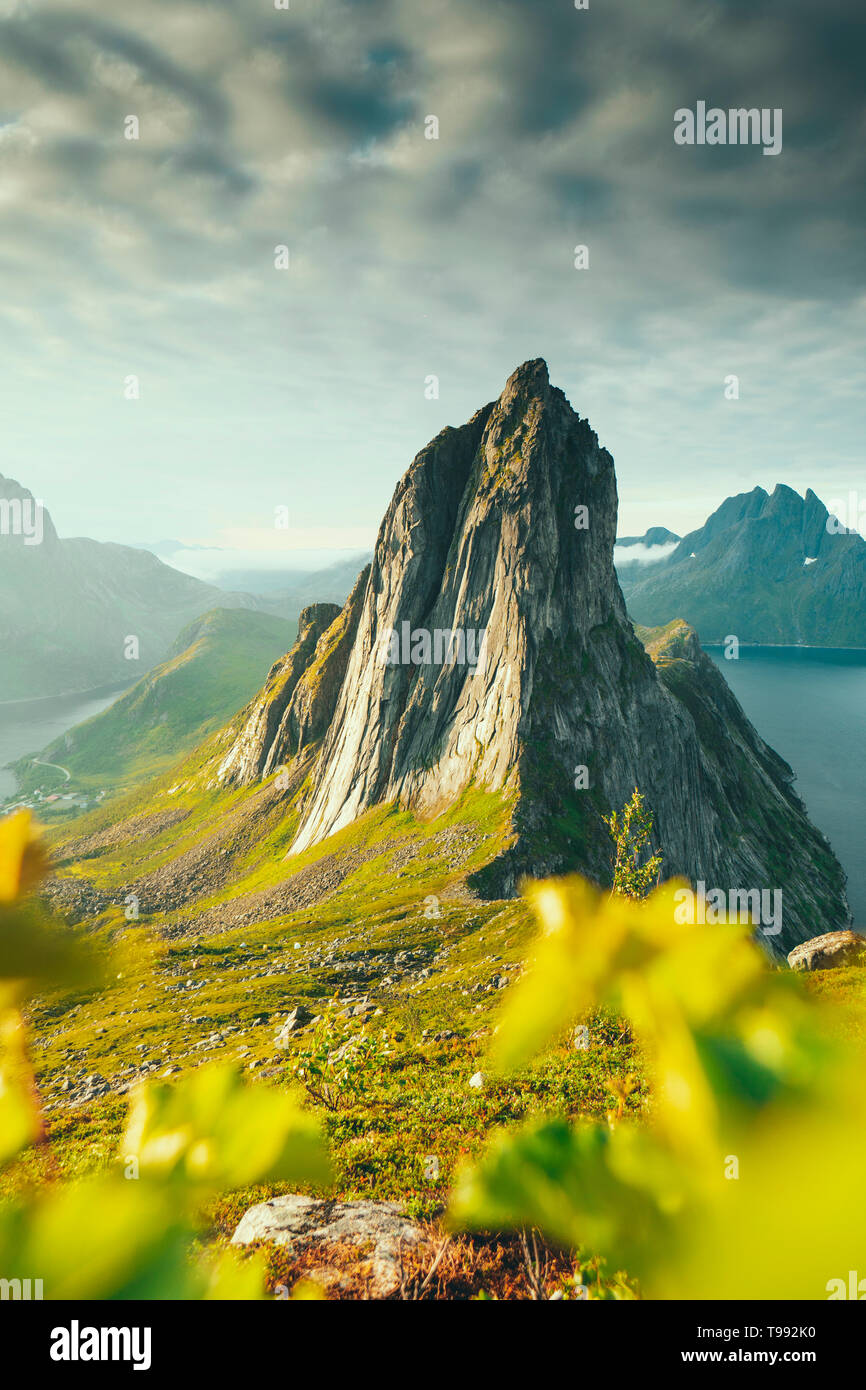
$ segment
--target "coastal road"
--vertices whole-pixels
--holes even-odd
[[[52,764],[35,758],[31,760],[35,764],[52,768],[63,772],[67,783],[71,778],[71,773],[65,768],[60,765]]]

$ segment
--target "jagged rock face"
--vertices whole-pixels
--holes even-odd
[[[613,565],[617,502],[613,460],[559,390],[550,386],[545,363],[533,360],[514,372],[500,398],[459,429],[445,429],[416,459],[398,486],[379,533],[342,687],[292,849],[297,852],[343,827],[375,803],[395,801],[432,816],[473,784],[513,797],[513,846],[478,882],[492,893],[512,893],[521,875],[577,869],[604,883],[610,877],[610,840],[601,816],[640,787],[652,808],[667,871],[724,888],[786,888],[784,933],[770,948],[780,950],[814,931],[813,912],[825,925],[848,923],[842,871],[790,789],[791,770],[757,738],[723,681],[717,688],[694,638],[679,639],[680,665],[694,673],[704,698],[701,705],[684,674],[670,690],[632,632]],[[459,651],[435,643],[437,634],[472,634],[477,664]],[[818,847],[822,859],[810,882],[809,852]],[[767,825],[774,825],[771,851],[762,841]]]
[[[219,784],[249,785],[261,777],[281,722],[302,675],[313,660],[318,642],[341,611],[335,604],[317,604],[305,608],[300,615],[298,636],[294,645],[286,657],[273,665],[261,694],[248,709],[243,727],[216,773]]]
[[[267,776],[281,764],[287,762],[304,748],[323,738],[331,723],[339,696],[356,632],[369,571],[368,565],[360,574],[345,605],[318,640],[312,659],[303,672],[281,719],[263,766],[263,775]]]
[[[614,613],[622,624],[626,617],[610,561],[616,518],[614,466],[589,427],[548,382],[546,365],[538,360],[515,372],[498,402],[477,413],[463,429],[446,429],[418,456],[399,486],[380,530],[358,634],[312,801],[295,845],[298,849],[337,829],[377,801],[397,799],[427,814],[450,802],[473,781],[490,788],[518,787],[520,759],[531,729],[533,683],[541,646],[550,636],[570,643]],[[424,664],[385,661],[391,631],[403,636],[404,624],[413,632],[471,634],[480,662],[434,660]],[[590,508],[590,529],[577,532],[574,523],[577,504]]]
[[[813,933],[816,924],[832,923],[844,928],[852,920],[845,895],[845,875],[825,836],[809,821],[806,811],[793,789],[794,774],[790,766],[758,736],[716,665],[702,652],[695,632],[680,621],[661,634],[641,633],[655,661],[661,682],[691,717],[700,743],[701,780],[713,815],[712,861],[708,871],[688,876],[722,888],[753,888],[781,891],[781,931],[768,935],[766,922],[760,937],[772,954],[783,958],[792,944]]]
[[[217,772],[218,784],[249,785],[272,773],[326,733],[333,716],[357,628],[360,606],[369,573],[369,566],[360,575],[343,610],[333,604],[314,604],[302,610],[296,643],[284,659],[273,666],[263,691],[247,712],[243,727]]]

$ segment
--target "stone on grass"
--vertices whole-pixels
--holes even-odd
[[[787,956],[788,965],[794,971],[810,971],[860,963],[866,964],[866,937],[852,930],[842,930],[824,934],[799,944]]]
[[[404,1216],[396,1204],[367,1201],[343,1202],[317,1199],[299,1194],[276,1197],[252,1207],[244,1214],[232,1237],[232,1244],[245,1245],[260,1241],[288,1247],[298,1255],[314,1248],[321,1256],[323,1264],[327,1264],[328,1246],[349,1244],[359,1247],[359,1261],[368,1280],[371,1296],[379,1298],[389,1297],[400,1288],[400,1250],[417,1246],[425,1240],[424,1231]]]
[[[289,1046],[292,1034],[300,1029],[310,1022],[313,1016],[309,1010],[303,1005],[297,1005],[289,1014],[275,1039],[275,1045],[279,1050],[283,1050]]]

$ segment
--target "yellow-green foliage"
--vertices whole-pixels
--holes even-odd
[[[613,886],[614,892],[636,899],[642,899],[658,881],[662,865],[662,855],[651,855],[644,864],[642,860],[652,835],[653,820],[641,794],[636,787],[631,798],[621,814],[613,813],[605,819],[615,846],[615,853]]]
[[[865,1220],[857,1191],[866,1153],[861,1055],[865,971],[835,971],[805,984],[833,998],[836,1044],[823,1037],[821,1006],[809,1002],[799,979],[771,968],[740,927],[692,927],[675,923],[671,886],[642,902],[600,895],[579,880],[535,886],[528,901],[544,932],[533,948],[527,905],[452,901],[435,836],[446,824],[470,821],[498,844],[503,807],[479,796],[429,827],[384,807],[303,859],[340,849],[381,847],[315,908],[237,930],[159,945],[144,934],[89,929],[90,948],[39,918],[26,896],[44,864],[25,817],[0,824],[0,1276],[43,1277],[46,1297],[259,1297],[263,1287],[262,1265],[213,1259],[248,1206],[292,1185],[319,1186],[327,1174],[314,1110],[329,1138],[338,1196],[399,1201],[412,1217],[437,1218],[450,1194],[453,1219],[470,1227],[537,1226],[580,1253],[580,1267],[594,1267],[592,1296],[631,1297],[636,1286],[648,1297],[826,1297],[826,1284],[861,1266]],[[33,1046],[45,1094],[56,1096],[65,1052],[87,1045],[88,1064],[114,1076],[137,1042],[174,1044],[185,1029],[176,981],[196,976],[196,1006],[210,1025],[249,1020],[302,1001],[322,1014],[337,982],[302,971],[271,974],[269,967],[306,955],[308,946],[347,940],[360,950],[448,948],[433,975],[375,992],[383,1013],[366,1024],[342,1015],[298,1036],[276,1069],[269,1028],[243,1032],[260,1080],[246,1088],[227,1064],[237,1043],[223,1043],[220,1067],[192,1065],[172,1082],[138,1092],[129,1117],[119,1096],[50,1112],[50,1142],[45,1144],[21,1008],[26,1000],[38,1034]],[[194,841],[214,818],[258,793],[243,791],[210,798],[167,836]],[[257,885],[278,879],[281,842],[268,830],[244,869]],[[113,874],[168,854],[163,831],[155,840],[112,848]],[[503,992],[477,993],[494,968],[515,968],[530,949],[536,957],[520,983]],[[52,1040],[54,980],[83,1001]],[[81,992],[112,945],[107,984],[88,1003]],[[387,844],[396,834],[414,850],[396,876],[389,868]],[[588,1046],[572,1046],[567,1024],[581,1022]],[[293,1080],[307,1089],[304,1111],[284,1088]],[[504,1000],[492,1058],[481,1053]],[[206,1240],[210,1259],[192,1254]],[[467,1084],[480,1068],[484,1086]]]
[[[529,896],[542,930],[533,967],[512,993],[497,1038],[491,1063],[504,1072],[521,1065],[591,1006],[610,1006],[631,1024],[648,1052],[655,1080],[651,1122],[637,1125],[614,1106],[606,1123],[535,1122],[520,1130],[500,1133],[482,1162],[462,1172],[452,1202],[453,1221],[470,1227],[536,1226],[558,1241],[590,1250],[639,1278],[646,1296],[667,1298],[826,1298],[828,1283],[862,1264],[866,1225],[861,1189],[866,1163],[866,1115],[861,1064],[824,1035],[820,1010],[805,995],[797,978],[769,966],[744,926],[694,926],[675,921],[674,883],[659,889],[643,904],[621,896],[602,896],[580,879],[536,885]]]
[[[0,1271],[5,1279],[42,1279],[45,1298],[56,1299],[202,1298],[256,1298],[264,1293],[263,1265],[255,1260],[240,1264],[227,1254],[213,1267],[190,1259],[201,1202],[224,1189],[270,1180],[321,1184],[329,1179],[329,1168],[316,1119],[302,1110],[292,1094],[257,1091],[245,1087],[231,1066],[210,1066],[188,1075],[176,1086],[147,1086],[136,1094],[119,1155],[109,1171],[76,1185],[52,1188],[35,1200],[22,1197],[0,1209]],[[28,1052],[22,1005],[37,983],[81,981],[95,972],[95,961],[81,944],[39,922],[21,901],[42,870],[44,860],[25,812],[0,823],[0,1166],[43,1137],[38,1094]]]

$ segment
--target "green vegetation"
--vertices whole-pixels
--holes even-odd
[[[158,774],[224,724],[261,687],[270,665],[290,647],[294,634],[292,625],[278,618],[247,610],[214,609],[184,628],[167,660],[151,671],[105,711],[75,728],[39,754],[41,762],[58,765],[53,771],[24,757],[14,766],[24,795],[37,787],[79,791],[134,785]],[[72,773],[72,782],[65,784],[61,767]]]
[[[104,964],[99,992],[76,978],[28,999],[28,1058],[42,1098],[42,1117],[15,1143],[0,1177],[0,1241],[38,1208],[47,1221],[66,1192],[76,1241],[103,1201],[127,1230],[131,1263],[143,1259],[147,1277],[122,1270],[113,1294],[254,1296],[264,1287],[299,1286],[310,1265],[279,1248],[263,1248],[249,1264],[219,1263],[242,1212],[270,1195],[299,1190],[395,1202],[444,1242],[445,1218],[494,1230],[452,1231],[438,1272],[424,1296],[525,1298],[588,1287],[593,1299],[663,1294],[685,1275],[673,1252],[681,1237],[664,1204],[672,1192],[689,1212],[715,1183],[720,1150],[763,1166],[778,1152],[761,1145],[784,1133],[800,1145],[799,1116],[821,1128],[812,1099],[818,1068],[837,1067],[838,1085],[824,1077],[829,1152],[849,1155],[845,1117],[858,1114],[832,1046],[819,1040],[799,983],[770,970],[741,938],[677,928],[658,894],[649,904],[597,898],[584,886],[540,885],[528,901],[477,901],[465,882],[508,846],[511,808],[505,798],[475,791],[430,823],[392,807],[379,807],[325,842],[286,862],[297,819],[296,801],[276,793],[275,782],[223,792],[212,787],[212,769],[228,736],[221,732],[161,779],[53,836],[67,892],[98,892],[102,907],[87,914],[89,952]],[[649,819],[637,795],[613,825],[622,892],[647,888]],[[819,993],[844,1002],[836,1020],[856,1057],[866,1033],[862,970],[808,980]],[[233,1130],[267,1134],[272,1101],[279,1134],[296,1136],[292,1169],[220,1155]],[[664,1018],[695,1100],[678,1119],[663,1109],[674,1073],[655,1028]],[[171,1232],[151,1256],[140,1243],[126,1192],[154,1192],[147,1227]],[[207,1158],[203,1175],[192,1139],[174,1153],[166,1141],[192,1109]],[[299,1160],[312,1141],[314,1120],[330,1155],[331,1181]],[[520,1230],[534,1226],[546,1232],[539,1285]],[[298,1005],[314,1018],[277,1046],[275,1036]],[[137,1158],[145,1185],[123,1178],[122,1159]],[[356,1267],[345,1266],[348,1296],[364,1296]],[[679,1161],[700,1177],[699,1191],[682,1187]],[[141,921],[124,915],[129,892],[140,895]],[[536,1160],[547,1166],[548,1197],[539,1200]],[[647,1175],[636,1184],[621,1172],[620,1158]],[[568,1230],[550,1218],[551,1192]],[[172,1153],[159,1172],[147,1157]],[[733,1278],[725,1251],[718,1277]],[[413,1276],[419,1289],[430,1271],[422,1265]],[[781,1201],[797,1201],[786,1178]],[[536,918],[549,930],[538,942]]]
[[[119,1152],[94,1176],[70,1185],[47,1184],[38,1192],[24,1190],[0,1206],[0,1264],[5,1280],[30,1280],[36,1270],[49,1298],[254,1298],[262,1293],[262,1265],[226,1259],[208,1264],[192,1259],[192,1242],[203,1200],[228,1187],[271,1179],[322,1184],[330,1178],[318,1124],[289,1093],[269,1094],[245,1087],[231,1067],[208,1066],[191,1073],[176,1086],[150,1085],[136,1095]],[[37,922],[22,900],[44,870],[44,856],[30,834],[29,816],[22,812],[0,824],[0,1164],[7,1163],[31,1145],[53,1157],[30,1055],[23,1005],[37,984],[81,984],[96,980],[99,964],[95,951]]]
[[[649,628],[635,624],[634,628],[636,636],[648,654],[655,663],[680,659],[694,659],[697,645],[694,629],[683,620],[678,618],[673,620],[663,627]]]
[[[451,1207],[451,1221],[480,1229],[535,1226],[561,1246],[587,1247],[609,1267],[638,1277],[643,1295],[660,1298],[824,1298],[831,1282],[855,1265],[866,1231],[859,1190],[866,1152],[862,1059],[831,1040],[820,1012],[806,998],[796,977],[771,969],[744,927],[703,928],[675,923],[675,885],[665,885],[644,902],[617,893],[604,897],[578,878],[534,886],[530,896],[544,931],[533,966],[511,996],[492,1053],[492,1062],[503,1077],[538,1053],[587,1007],[609,1007],[625,1019],[644,1043],[654,1080],[650,1123],[634,1124],[626,1109],[635,1081],[628,1077],[605,1123],[584,1119],[572,1125],[556,1115],[498,1135],[481,1162],[466,1167],[458,1179]],[[833,1174],[820,1203],[804,1200],[815,1178],[830,1163]]]
[[[646,862],[642,862],[653,832],[653,819],[639,790],[635,788],[631,799],[620,815],[615,812],[605,819],[615,846],[613,891],[628,898],[643,899],[658,884],[663,860],[660,854],[651,855]]]

